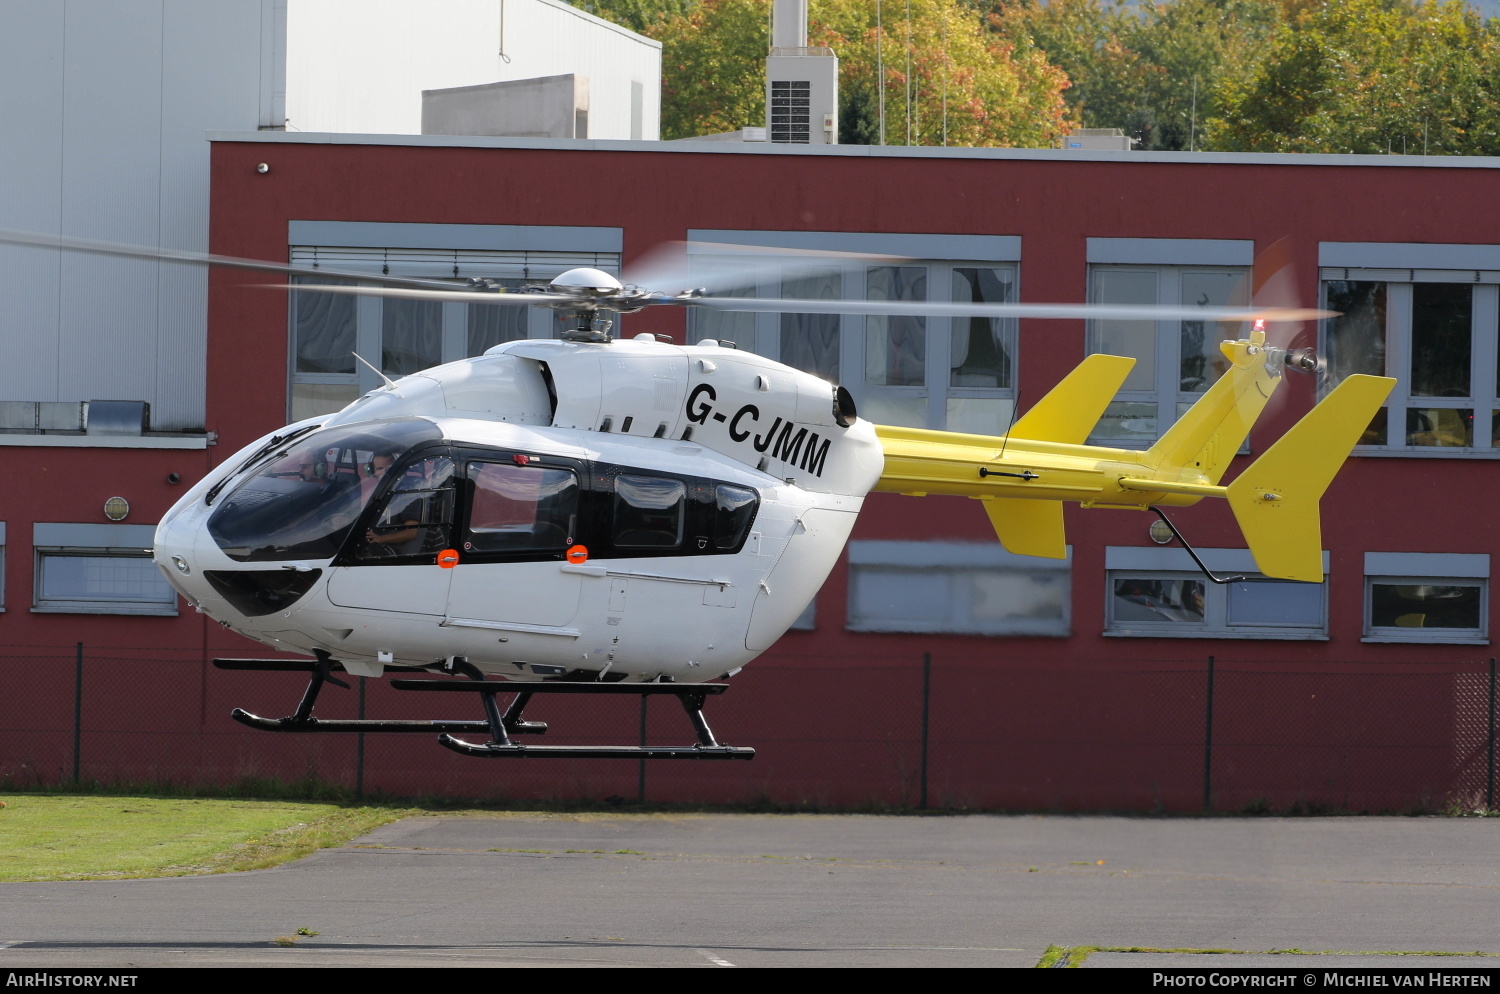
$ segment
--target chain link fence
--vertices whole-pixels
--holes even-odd
[[[1462,665],[1135,660],[1042,668],[916,654],[867,657],[769,655],[734,678],[731,691],[709,699],[703,712],[720,742],[757,748],[753,762],[616,759],[475,759],[441,749],[434,733],[294,734],[250,730],[229,719],[234,706],[271,718],[293,712],[307,682],[305,674],[221,671],[193,653],[115,654],[79,647],[0,657],[11,674],[0,707],[0,790],[69,784],[219,786],[261,781],[318,783],[357,796],[437,797],[491,801],[632,801],[824,808],[1064,811],[1365,812],[1469,811],[1494,808],[1496,677],[1492,659]],[[541,742],[583,745],[689,745],[693,726],[675,698],[536,696],[525,717],[551,725]],[[340,673],[348,688],[325,686],[314,713],[321,718],[483,719],[478,694],[415,694]]]

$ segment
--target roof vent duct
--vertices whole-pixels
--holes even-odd
[[[85,432],[89,435],[120,436],[140,436],[147,430],[149,403],[142,401],[126,401],[92,400],[87,403],[85,417]]]

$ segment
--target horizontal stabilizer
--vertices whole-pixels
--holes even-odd
[[[1323,581],[1319,499],[1390,393],[1394,379],[1352,374],[1228,486],[1226,495],[1259,570],[1267,576],[1311,582]]]
[[[1015,422],[1008,433],[1010,437],[1070,444],[1084,444],[1129,374],[1135,362],[1133,358],[1096,354],[1087,357],[1023,416]]]
[[[999,498],[986,498],[981,501],[999,540],[1006,550],[1015,554],[1057,559],[1063,559],[1067,556],[1062,502],[1057,500],[1034,500]]]

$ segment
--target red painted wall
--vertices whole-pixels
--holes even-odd
[[[712,705],[729,739],[763,748],[754,764],[652,764],[650,795],[670,799],[914,803],[920,760],[921,658],[932,656],[928,794],[933,803],[1021,808],[1195,808],[1202,802],[1207,658],[1214,655],[1221,678],[1217,772],[1226,805],[1306,801],[1354,807],[1403,808],[1473,788],[1475,753],[1456,737],[1456,687],[1484,677],[1490,646],[1362,644],[1363,552],[1499,552],[1494,517],[1482,513],[1494,461],[1353,458],[1324,498],[1324,543],[1332,555],[1330,639],[1323,642],[1104,638],[1104,547],[1147,545],[1148,515],[1068,508],[1067,526],[1074,551],[1071,639],[858,634],[843,630],[848,570],[841,564],[818,597],[818,630],[790,633]],[[1087,237],[1252,239],[1258,250],[1289,237],[1304,302],[1316,302],[1319,241],[1500,243],[1500,170],[1310,164],[1289,155],[1252,162],[984,158],[955,155],[850,155],[502,148],[216,141],[212,150],[212,252],[285,261],[289,220],[608,226],[623,228],[625,262],[694,228],[1021,235],[1021,300],[1067,302],[1085,299]],[[221,441],[205,455],[103,458],[85,479],[111,482],[66,490],[67,520],[89,520],[103,497],[139,476],[142,521],[172,499],[160,481],[170,465],[189,478],[285,420],[287,381],[287,299],[262,276],[218,269],[210,281],[207,425]],[[404,737],[370,746],[385,789],[528,795],[635,794],[635,765],[497,769]],[[198,770],[213,777],[315,761],[346,770],[349,747],[243,737],[215,716],[242,692],[276,689],[264,711],[289,710],[296,689],[283,678],[201,673],[201,655],[181,677],[141,676],[198,688],[204,735],[218,736]],[[207,654],[258,652],[198,620],[35,618],[21,628],[36,645],[65,645],[79,632],[102,643],[207,647]],[[968,500],[872,495],[854,538],[994,540],[981,510]],[[1021,321],[1019,365],[1022,398],[1038,398],[1085,355],[1083,322]],[[1207,501],[1174,517],[1198,546],[1242,545],[1227,507]],[[1290,377],[1286,400],[1257,427],[1251,445],[1260,452],[1312,404],[1312,381]],[[11,612],[31,582],[17,522],[30,507],[12,513],[8,571]],[[679,315],[655,312],[630,318],[630,329],[683,333]],[[118,775],[146,770],[157,753],[120,746]],[[77,456],[45,454],[46,472],[68,478]]]

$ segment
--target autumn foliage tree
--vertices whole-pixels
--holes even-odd
[[[1487,24],[1462,0],[1420,3],[1400,0],[1287,0],[1285,21],[1265,55],[1248,74],[1226,81],[1218,98],[1222,111],[1209,125],[1210,140],[1216,148],[1271,152],[1396,153],[1459,155],[1500,155],[1500,29],[1493,20]]]
[[[1124,129],[1143,149],[1500,155],[1500,20],[1486,21],[1460,0],[991,0],[809,0],[810,44],[832,47],[840,58],[840,141],[847,143],[1049,146],[1072,126]],[[663,42],[663,137],[676,138],[738,129],[764,121],[764,60],[769,42],[769,0],[577,0],[579,5]]]
[[[958,0],[911,0],[909,22],[906,3],[887,2],[882,6],[870,0],[812,0],[809,11],[809,45],[831,47],[840,59],[841,141],[880,144],[883,95],[885,144],[1047,146],[1066,130],[1065,76],[1028,42],[998,37],[985,32],[983,20]],[[650,0],[629,0],[630,25],[663,43],[662,134],[666,140],[729,131],[764,123],[764,72],[769,43],[770,0],[699,0],[683,10],[683,0],[666,0],[655,18],[641,7]],[[627,0],[595,0],[596,13],[607,17]]]

